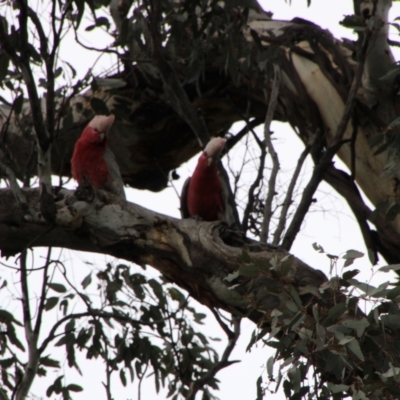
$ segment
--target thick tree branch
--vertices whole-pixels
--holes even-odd
[[[367,249],[373,252],[376,263],[377,259],[377,252],[381,253],[388,263],[395,264],[400,262],[400,250],[398,246],[400,242],[400,235],[396,233],[394,229],[385,221],[385,217],[380,215],[374,215],[373,211],[366,205],[353,179],[345,172],[336,168],[332,165],[328,169],[325,175],[324,180],[328,183],[340,194],[345,198],[354,214],[365,242]],[[379,236],[371,229],[367,221],[376,225]],[[386,242],[382,243],[379,237],[383,237],[388,238]]]
[[[296,341],[295,333],[304,326],[312,339],[316,321],[312,316],[310,307],[315,307],[320,313],[319,320],[328,324],[329,315],[322,317],[333,305],[346,300],[345,294],[332,293],[326,278],[321,271],[315,270],[286,253],[246,240],[241,245],[231,246],[224,243],[227,233],[223,224],[200,222],[188,219],[179,220],[155,213],[104,192],[101,201],[95,199],[92,204],[76,200],[69,191],[63,190],[58,193],[56,226],[50,236],[42,233],[50,225],[42,219],[26,219],[23,214],[17,214],[18,207],[10,190],[1,189],[0,198],[7,199],[6,204],[0,203],[0,236],[6,239],[0,243],[2,250],[15,251],[29,243],[33,246],[53,245],[64,247],[84,249],[107,254],[140,264],[150,264],[170,280],[188,291],[193,297],[207,306],[223,309],[238,317],[247,317],[268,330],[273,326],[275,332],[286,332],[290,320],[290,341]],[[360,338],[360,344],[366,363],[370,363],[381,373],[387,372],[385,368],[374,363],[377,351],[381,351],[383,358],[388,351],[394,351],[395,341],[383,339],[390,335],[374,323],[373,319],[368,321],[373,339],[383,347],[372,350]],[[42,352],[55,336],[59,326],[75,316],[69,315],[58,321],[38,350]],[[32,209],[38,208],[39,190],[25,190]],[[356,317],[351,309],[343,318],[354,322],[356,318],[362,318],[362,312],[358,310]],[[348,356],[347,361],[351,363],[350,370],[355,371],[359,360]],[[335,342],[334,333],[325,332],[327,343]],[[241,275],[237,272],[244,267],[255,271],[251,274]],[[8,217],[9,210],[17,217],[10,228]],[[132,323],[128,316],[109,313],[110,318],[127,318]],[[93,317],[93,310],[75,315]],[[333,376],[329,376],[330,382],[340,382]],[[100,312],[99,316],[108,317],[108,313]],[[313,353],[312,357],[319,357],[318,352]],[[230,352],[228,347],[225,356]]]
[[[263,293],[262,281],[276,280],[269,275],[263,274],[257,277],[260,287],[255,291],[251,289],[253,280],[244,279],[242,283],[233,290],[229,290],[230,283],[224,280],[230,274],[238,270],[243,249],[249,252],[252,258],[262,260],[269,260],[276,257],[278,261],[288,254],[269,250],[268,246],[261,247],[250,241],[244,241],[241,247],[227,246],[222,239],[227,234],[223,225],[215,223],[201,223],[191,220],[178,220],[155,213],[133,204],[127,203],[105,193],[106,203],[97,201],[92,204],[74,200],[69,191],[62,191],[58,193],[56,226],[48,234],[49,226],[42,218],[35,220],[21,212],[10,190],[2,189],[0,195],[5,201],[0,204],[0,236],[5,238],[0,244],[3,255],[19,252],[27,246],[54,246],[113,255],[140,264],[150,264],[160,272],[185,289],[196,299],[206,305],[224,309],[237,315],[246,316],[256,321],[262,316],[251,305],[255,298],[260,310],[274,308],[285,303],[285,281],[297,286],[300,282],[318,286],[326,279],[322,273],[307,266],[295,257],[291,258],[291,274],[281,282],[276,282],[273,286],[282,287],[282,294]],[[26,190],[27,197],[33,209],[37,209],[38,194],[37,190]],[[14,218],[9,220],[10,211]]]

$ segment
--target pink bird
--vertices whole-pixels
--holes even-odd
[[[107,190],[125,199],[124,187],[120,172],[114,155],[109,148],[107,144],[107,135],[115,119],[114,115],[107,116],[101,115],[96,115],[89,123],[76,143],[71,161],[71,169],[72,175],[80,185],[85,177],[94,187]]]
[[[183,218],[188,218],[190,217],[199,218],[205,221],[214,221],[221,220],[230,223],[226,218],[227,202],[217,165],[219,157],[227,140],[219,137],[211,139],[198,159],[198,163],[192,176],[186,180],[181,193],[181,213]]]

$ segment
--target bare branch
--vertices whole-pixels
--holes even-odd
[[[26,269],[27,254],[27,250],[24,250],[20,256],[20,262],[21,284],[22,303],[23,311],[23,318],[25,330],[26,338],[29,344],[32,333],[31,314],[29,300],[29,289],[27,273]]]
[[[274,236],[272,244],[276,246],[278,245],[283,231],[285,229],[287,218],[289,208],[292,203],[292,199],[295,186],[299,175],[305,160],[308,155],[313,144],[316,136],[312,136],[309,142],[301,153],[297,163],[297,165],[289,184],[283,204],[279,220],[278,225],[274,233]]]
[[[46,298],[47,287],[48,279],[48,269],[50,264],[50,260],[52,249],[53,248],[49,247],[47,253],[47,255],[45,263],[43,270],[43,275],[42,288],[40,298],[40,300],[37,312],[37,317],[34,330],[34,333],[38,336],[40,332],[41,325],[44,309]]]
[[[105,354],[106,372],[106,381],[105,385],[103,382],[103,386],[105,387],[107,398],[107,400],[113,400],[113,398],[111,392],[111,379],[112,369],[109,364],[108,349],[108,344],[106,340],[105,343]]]
[[[148,368],[148,364],[146,364],[146,366],[143,372],[139,378],[138,389],[138,400],[141,400],[141,386],[146,373]]]
[[[244,120],[246,124],[244,128],[243,128],[235,135],[227,139],[227,142],[225,147],[228,151],[232,148],[250,131],[257,142],[257,143],[262,145],[262,144],[256,133],[254,132],[254,128],[260,125],[263,121],[263,119],[259,118],[255,118],[251,120],[251,121],[244,117]]]
[[[28,361],[25,366],[22,379],[19,383],[16,392],[16,400],[24,400],[28,394],[31,386],[36,375],[39,362],[39,354],[37,346],[38,335],[33,332],[32,328],[31,313],[29,301],[28,279],[26,270],[27,250],[24,250],[20,256],[21,286],[22,298],[23,318],[25,331],[25,335],[28,346]]]
[[[224,331],[228,338],[232,338],[234,336],[234,332],[223,322],[218,312],[215,308],[210,308],[211,311],[219,324]]]
[[[8,39],[7,33],[4,28],[3,24],[0,24],[0,43],[13,62],[16,68],[20,70],[27,89],[34,129],[36,134],[38,146],[38,172],[41,188],[41,213],[50,221],[54,221],[56,211],[52,195],[51,178],[51,167],[50,152],[51,142],[48,131],[46,128],[41,108],[41,104],[30,62],[31,53],[28,40],[28,24],[29,8],[25,0],[20,0],[16,2],[20,11],[18,17],[19,21],[20,39],[20,56],[18,56]],[[53,103],[51,107],[54,106],[54,98],[51,86],[52,81],[54,92],[54,80],[51,79],[54,73],[51,67],[50,76],[47,77],[50,83],[48,91]],[[47,73],[50,66],[49,61],[53,65],[52,60],[46,61]],[[41,49],[47,52],[47,49]],[[36,20],[37,23],[41,23]]]
[[[195,400],[196,394],[203,386],[207,385],[210,381],[214,379],[216,374],[222,369],[240,361],[229,361],[229,358],[235,346],[240,335],[240,328],[241,318],[239,317],[232,316],[232,320],[234,328],[232,333],[229,329],[229,334],[226,330],[226,326],[221,325],[228,336],[228,343],[221,358],[221,360],[216,363],[211,370],[207,372],[204,376],[191,384],[189,392],[185,400]],[[217,318],[218,323],[222,322],[220,318]]]
[[[0,389],[0,400],[9,400],[9,398],[6,393],[1,387]]]
[[[260,148],[261,154],[259,160],[260,163],[258,168],[257,175],[254,181],[251,185],[248,192],[248,200],[243,215],[242,223],[243,231],[246,233],[248,229],[250,215],[253,209],[255,201],[255,197],[254,195],[255,191],[259,186],[262,181],[264,174],[265,161],[267,153],[264,145],[261,145]]]
[[[279,89],[281,78],[281,73],[280,68],[277,64],[273,64],[274,72],[274,78],[270,100],[264,126],[264,133],[265,143],[272,159],[273,165],[269,181],[269,186],[264,208],[264,212],[260,240],[262,243],[266,243],[268,239],[269,229],[271,218],[273,213],[272,210],[272,202],[276,192],[276,179],[280,167],[278,154],[276,152],[272,144],[270,127],[275,111],[278,99]]]
[[[2,162],[0,162],[0,169],[7,177],[10,188],[14,195],[16,200],[27,210],[28,206],[26,198],[22,190],[17,181],[17,179],[13,170],[8,166]]]
[[[361,50],[357,67],[344,109],[342,117],[337,127],[335,135],[332,139],[323,155],[314,169],[311,179],[305,188],[299,205],[283,240],[282,247],[289,251],[296,236],[300,229],[305,216],[312,202],[313,197],[320,183],[324,177],[326,171],[331,164],[333,158],[340,147],[344,144],[343,137],[352,114],[356,101],[357,92],[361,84],[368,45],[372,34],[371,30],[366,30],[364,41]]]
[[[379,236],[370,226],[367,221],[375,224],[377,231],[384,236],[387,235],[393,236],[393,233],[384,232],[387,228],[384,221],[385,217],[380,215],[375,216],[372,210],[367,206],[362,198],[358,188],[350,175],[331,164],[326,173],[323,179],[332,186],[346,200],[356,219],[363,237],[366,246],[369,251],[373,253],[374,259],[371,263],[378,262],[378,252],[381,253],[388,263],[394,264],[399,262],[399,255],[394,251],[388,251],[388,247],[395,250],[396,246],[395,242],[383,244],[379,238]]]
[[[210,135],[204,120],[193,107],[187,94],[181,84],[175,70],[168,61],[164,58],[160,35],[158,31],[160,16],[160,8],[158,2],[156,1],[151,3],[152,7],[149,19],[142,17],[143,32],[147,42],[151,45],[155,64],[157,65],[159,73],[164,85],[165,90],[171,106],[175,111],[190,127],[197,138],[200,147],[204,148],[210,139]]]
[[[49,55],[48,50],[48,39],[44,31],[41,23],[39,18],[37,14],[31,7],[27,6],[27,11],[28,15],[35,27],[37,31],[39,37],[40,49],[40,53],[43,59],[46,60]],[[53,9],[55,7],[54,3],[53,5]]]

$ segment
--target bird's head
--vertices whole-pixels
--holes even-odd
[[[83,132],[82,136],[86,139],[95,142],[103,142],[107,136],[108,133],[114,121],[115,117],[114,115],[105,116],[103,115],[96,115],[89,123]]]
[[[226,141],[226,139],[220,137],[216,137],[216,138],[211,139],[206,146],[203,153],[207,158],[207,162],[208,166],[209,166],[219,158],[222,151],[225,145]]]

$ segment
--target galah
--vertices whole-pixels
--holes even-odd
[[[205,221],[215,221],[219,220],[224,221],[230,224],[234,222],[228,215],[228,203],[226,190],[224,190],[224,183],[220,176],[218,168],[218,160],[227,140],[219,137],[211,139],[200,156],[196,167],[191,177],[187,179],[183,187],[181,195],[181,213],[183,218],[187,218],[192,217],[201,219]]]
[[[107,144],[107,135],[115,119],[114,115],[107,116],[101,115],[96,115],[89,123],[83,131],[81,136],[76,143],[71,161],[71,169],[72,175],[80,185],[85,178],[94,188],[104,189],[122,197],[125,199],[124,187],[119,168],[114,155],[109,148]]]

